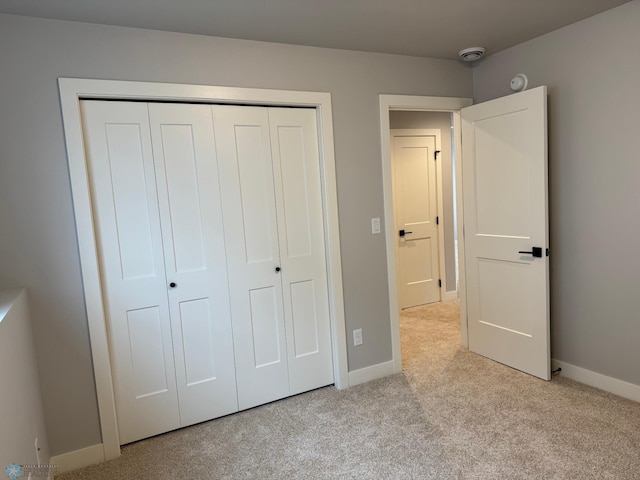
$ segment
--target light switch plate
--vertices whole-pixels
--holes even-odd
[[[381,233],[381,229],[380,218],[372,218],[371,221],[371,226],[372,234],[379,234]]]

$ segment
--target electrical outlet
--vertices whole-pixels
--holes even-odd
[[[380,234],[381,232],[381,227],[380,218],[372,218],[371,221],[372,234]]]
[[[363,344],[363,338],[362,329],[357,329],[353,331],[353,338],[354,346],[358,346]]]
[[[41,463],[40,454],[40,450],[38,438],[36,436],[34,443],[35,452],[36,456],[36,462],[39,466]]]

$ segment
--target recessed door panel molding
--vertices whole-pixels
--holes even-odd
[[[120,255],[120,262],[123,280],[155,276],[154,247],[151,236],[150,214],[149,210],[147,181],[141,142],[142,136],[139,124],[105,124],[105,130],[109,164],[103,167],[108,167],[111,179],[115,219]],[[95,169],[104,170],[96,164]]]
[[[469,346],[472,351],[546,380],[550,379],[549,286],[547,171],[547,147],[546,86],[530,90],[462,109],[464,216],[467,303]],[[539,248],[540,256],[534,256],[534,246]]]
[[[430,254],[431,250],[431,244],[434,239],[428,238],[414,240],[411,244],[406,247],[405,253],[407,262],[411,268],[406,268],[402,270],[403,277],[403,281],[408,284],[415,284],[417,283],[438,280],[434,276],[433,258]]]
[[[280,125],[273,129],[275,133],[274,150],[280,159],[281,171],[281,178],[284,209],[284,218],[286,235],[285,242],[286,247],[285,253],[288,258],[292,258],[312,255],[311,237],[312,233],[309,208],[314,204],[310,204],[309,189],[317,185],[310,185],[307,173],[307,162],[304,141],[304,130],[299,126]],[[311,191],[312,195],[318,193]]]
[[[530,233],[528,221],[530,208],[530,192],[529,163],[525,153],[528,140],[526,110],[475,121],[473,125],[476,158],[475,179],[477,217],[477,231],[479,235],[484,235],[530,238]],[[509,141],[495,142],[496,137],[502,133]]]
[[[396,141],[404,166],[399,172],[398,179],[398,186],[404,193],[405,202],[398,206],[406,226],[418,226],[424,224],[430,224],[437,213],[437,207],[434,203],[435,196],[431,189],[424,187],[435,182],[434,176],[435,172],[433,157],[436,145],[432,144],[427,146],[412,139],[405,141],[398,139]]]
[[[182,125],[162,124],[160,128],[167,183],[166,187],[169,202],[171,227],[174,255],[174,267],[177,272],[186,272],[206,269],[206,267],[202,220],[202,207],[200,203],[199,181],[195,152],[193,127],[189,125]]]
[[[201,318],[207,319],[211,317],[208,299],[195,299],[188,301],[180,302],[179,308],[186,386],[190,387],[203,382],[215,380],[216,375],[214,339],[211,322],[201,322]]]
[[[296,358],[304,356],[318,353],[320,349],[318,334],[318,319],[315,294],[315,289],[314,280],[308,280],[290,284],[290,290],[291,306],[293,329],[294,354]]]
[[[281,335],[278,302],[280,301],[276,296],[276,290],[272,287],[257,289],[249,291],[252,333],[252,339],[254,363],[254,368],[260,368],[279,363],[282,361],[280,339]]]
[[[433,290],[438,288],[438,278],[434,276],[434,271],[437,276],[437,267],[434,266],[433,262],[438,260],[431,256],[432,249],[431,244],[435,239],[427,238],[429,239],[418,239],[408,243],[402,251],[403,268],[400,273],[399,277],[404,287],[403,298],[408,305],[420,305],[424,300],[424,290]]]
[[[149,307],[142,309],[134,310],[127,312],[127,322],[129,342],[131,349],[131,366],[134,382],[134,390],[136,399],[168,392],[167,371],[164,360],[166,356],[163,347],[163,338],[159,311],[158,307]]]
[[[478,258],[479,300],[479,321],[487,325],[530,337],[533,332],[532,328],[531,307],[531,270],[530,263],[508,262],[491,259]]]
[[[246,232],[244,240],[247,263],[256,263],[274,260],[274,230],[275,212],[273,206],[273,182],[267,131],[264,125],[235,125],[234,129],[237,164],[242,212],[242,222]]]

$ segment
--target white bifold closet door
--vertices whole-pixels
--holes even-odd
[[[85,145],[109,343],[120,440],[123,444],[333,383],[319,155],[315,109],[298,109],[125,102],[82,101],[82,111]]]
[[[319,159],[315,113],[313,109],[213,106],[214,122],[219,163],[235,347],[238,396],[240,410],[329,384],[333,381]]]
[[[224,246],[211,113],[209,106],[86,101],[82,105],[87,159],[108,329],[120,441],[126,443],[236,411],[237,406],[231,321],[229,309]]]

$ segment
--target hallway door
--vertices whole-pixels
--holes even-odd
[[[439,230],[436,154],[436,135],[418,135],[404,136],[392,134],[392,153],[394,184],[394,200],[397,237],[398,285],[399,307],[402,309],[424,304],[440,301],[439,239],[437,234]]]

